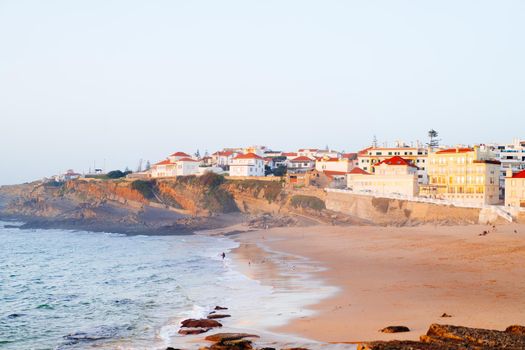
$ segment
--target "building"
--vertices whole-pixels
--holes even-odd
[[[409,161],[418,168],[417,176],[419,185],[428,183],[427,168],[427,163],[428,149],[418,145],[416,147],[408,146],[398,141],[396,147],[369,147],[360,151],[357,156],[358,160],[358,166],[362,169],[373,174],[375,171],[375,165],[385,160],[395,156],[399,156]]]
[[[57,182],[63,182],[77,179],[81,177],[82,176],[81,174],[76,172],[72,169],[70,169],[65,172],[65,173],[58,175],[55,176],[54,179]]]
[[[150,170],[151,176],[153,178],[172,177],[193,175],[197,175],[200,162],[191,158],[190,156],[183,152],[176,152],[171,155],[166,159],[153,165]]]
[[[230,169],[229,174],[231,176],[237,176],[241,177],[250,176],[265,176],[264,158],[253,153],[244,154],[238,155],[232,159],[229,165]]]
[[[369,173],[358,167],[354,168],[347,176],[347,187],[356,192],[369,193],[380,196],[383,195],[392,195],[412,198],[418,195],[419,188],[418,181],[418,168],[411,161],[398,156],[394,156],[375,164],[375,173]]]
[[[315,160],[306,156],[299,156],[294,158],[287,161],[288,162],[287,166],[289,171],[292,172],[306,172],[311,170],[314,169],[315,165]]]
[[[239,153],[229,150],[225,151],[219,151],[212,154],[212,165],[220,167],[224,169],[228,169],[229,165],[234,157]]]
[[[346,173],[352,170],[355,166],[355,161],[348,158],[334,158],[325,156],[321,158],[317,158],[315,162],[315,169],[320,172],[324,172],[329,171]]]
[[[491,154],[487,149],[477,146],[473,148],[468,147],[444,149],[435,152],[431,152],[428,156],[428,175],[429,181],[428,185],[421,187],[421,195],[428,197],[445,199],[462,203],[467,203],[479,205],[499,203],[499,174],[500,162],[496,160],[491,159]]]
[[[507,169],[507,175],[505,179],[505,189],[506,187],[505,196],[505,206],[525,208],[525,169],[517,173],[513,173],[511,169]]]
[[[507,170],[510,170],[514,173],[520,172],[521,170],[525,170],[525,141],[521,141],[518,139],[514,139],[512,143],[508,144],[494,144],[490,146],[496,154],[497,160],[501,161],[500,174],[500,197],[505,199],[505,194]]]

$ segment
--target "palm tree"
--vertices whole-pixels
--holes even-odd
[[[428,131],[428,136],[430,140],[428,144],[429,147],[431,148],[435,148],[439,146],[439,139],[437,139],[438,135],[438,133],[436,130],[432,129]]]

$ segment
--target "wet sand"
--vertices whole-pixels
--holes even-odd
[[[509,324],[525,324],[525,225],[510,224],[493,227],[484,225],[458,226],[379,227],[343,227],[321,226],[294,228],[283,228],[243,233],[236,238],[242,245],[234,252],[239,269],[250,277],[271,285],[280,281],[280,269],[287,269],[291,272],[286,278],[303,275],[304,271],[298,271],[286,261],[268,261],[266,252],[259,247],[308,258],[312,264],[327,268],[313,273],[327,285],[339,287],[339,293],[309,307],[316,313],[293,320],[289,325],[271,330],[283,334],[292,334],[325,342],[351,342],[365,340],[414,339],[425,333],[431,323],[453,324],[480,328],[505,329]],[[392,334],[378,333],[379,329],[391,325],[404,325],[412,329],[410,333]],[[443,312],[454,317],[442,318]],[[483,231],[488,231],[487,235],[479,236]]]

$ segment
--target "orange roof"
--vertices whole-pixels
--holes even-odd
[[[346,159],[353,160],[357,159],[357,153],[346,153],[342,155],[342,158]]]
[[[515,174],[513,174],[512,178],[525,178],[525,170],[524,170],[522,171],[521,171]]]
[[[394,156],[394,157],[384,160],[380,162],[375,165],[376,166],[383,164],[395,166],[398,165],[415,167],[418,168],[409,161],[399,156]]]
[[[363,149],[358,152],[358,155],[366,155],[369,150],[373,149],[373,147],[368,147],[364,149]]]
[[[435,152],[438,154],[455,153],[464,153],[473,151],[473,149],[471,148],[448,148],[450,149],[445,149]]]
[[[316,159],[319,161],[330,162],[337,162],[341,160],[338,158],[332,157],[334,158],[325,158],[321,157]]]
[[[336,171],[329,171],[325,170],[323,173],[328,177],[330,178],[334,178],[336,176],[342,176],[348,174],[348,172]]]
[[[169,159],[165,159],[167,160],[164,160],[153,165],[165,165],[172,164],[170,160]]]
[[[177,161],[181,162],[197,162],[197,161],[191,158],[185,157],[186,158],[182,158]]]
[[[297,157],[290,160],[292,162],[303,162],[310,161],[308,162],[314,161],[310,158],[305,156],[299,156],[301,157]]]
[[[189,157],[191,156],[186,153],[182,152],[176,152],[170,155],[172,157]]]
[[[350,174],[356,174],[371,175],[371,174],[362,169],[358,167],[354,167],[349,173]]]
[[[262,159],[263,161],[263,158],[253,153],[249,153],[245,154],[241,154],[234,158],[235,159]]]
[[[288,157],[293,157],[297,156],[297,153],[295,152],[286,152],[281,155]]]

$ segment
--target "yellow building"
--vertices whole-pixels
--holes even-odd
[[[427,168],[428,174],[429,184],[420,188],[420,195],[422,196],[445,199],[462,203],[481,204],[499,204],[499,174],[500,162],[490,159],[491,155],[488,151],[484,151],[477,147],[471,148],[454,148],[441,150],[434,152],[428,154]]]
[[[507,170],[507,175],[505,179],[505,206],[508,206],[525,208],[525,170],[522,171],[515,174],[513,174],[511,169]]]

